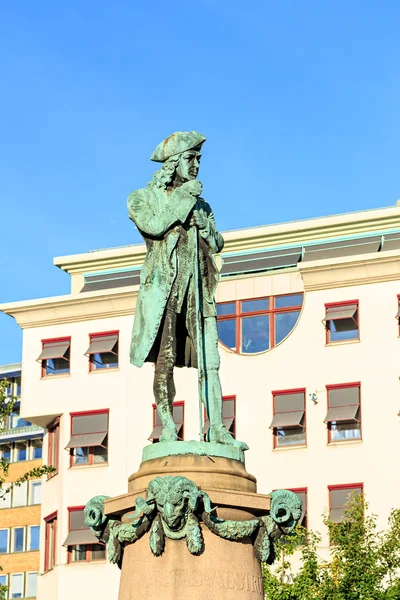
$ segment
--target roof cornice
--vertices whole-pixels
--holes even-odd
[[[400,280],[400,254],[398,250],[383,252],[378,252],[370,254],[365,254],[358,257],[343,257],[332,259],[328,263],[324,260],[313,261],[297,264],[304,283],[304,288],[306,292],[344,287],[379,283]]]
[[[139,286],[131,286],[121,289],[105,290],[12,303],[0,305],[1,311],[15,318],[22,329],[122,316],[134,314]],[[299,263],[297,267],[291,267],[291,271],[298,269],[304,282],[304,288],[306,292],[335,288],[393,281],[400,281],[400,250],[388,251],[349,257],[339,257],[328,261],[322,260]],[[273,271],[262,273],[263,276],[278,277],[280,272]],[[228,283],[236,279],[244,279],[242,275],[237,277],[230,277]],[[224,285],[223,279],[220,285]]]
[[[330,238],[354,236],[400,228],[400,206],[391,207],[303,220],[224,232],[225,246],[222,254],[252,249],[301,244],[318,240],[322,241]],[[129,246],[93,251],[87,253],[54,258],[54,264],[72,275],[104,270],[124,268],[143,264],[146,253],[146,244],[138,244]]]
[[[22,329],[62,324],[134,314],[139,286],[131,286],[111,292],[109,290],[84,293],[77,295],[71,295],[54,297],[37,300],[4,304],[0,305],[0,311],[13,317]]]

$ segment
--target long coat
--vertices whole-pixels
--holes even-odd
[[[182,229],[183,224],[187,224],[193,209],[203,214],[206,218],[207,226],[199,231],[199,282],[202,313],[204,317],[216,317],[216,310],[214,297],[219,277],[214,255],[222,250],[224,243],[223,237],[217,231],[213,214],[207,202],[190,194],[184,186],[177,187],[171,194],[151,183],[147,187],[132,192],[128,198],[128,208],[129,216],[136,225],[146,242],[147,253],[140,277],[140,288],[137,301],[130,353],[131,363],[140,367],[147,361],[155,362],[156,357],[152,351],[171,290],[177,275],[177,252],[176,248]],[[189,234],[190,245],[195,243],[194,236]]]

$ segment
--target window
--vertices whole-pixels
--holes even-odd
[[[222,419],[223,423],[228,431],[235,437],[236,433],[236,424],[235,420],[236,414],[236,397],[234,396],[222,397]],[[210,423],[207,415],[205,410],[204,416],[204,420],[203,433],[205,437],[210,427]]]
[[[140,272],[141,266],[133,266],[122,270],[110,270],[94,275],[88,275],[84,276],[84,287],[80,290],[81,294],[83,292],[114,288],[135,285],[140,285]]]
[[[245,354],[252,354],[266,351],[283,341],[295,326],[299,317],[303,301],[303,293],[237,301],[217,304],[218,331],[219,339],[224,345],[238,353]]]
[[[293,489],[293,488],[289,490],[293,492],[300,498],[300,499],[302,503],[302,514],[300,519],[299,524],[300,525],[306,529],[307,529],[308,525],[307,520],[307,488],[297,488]]]
[[[44,567],[45,573],[55,567],[56,561],[56,552],[57,530],[57,513],[54,513],[43,520],[45,520],[45,544]]]
[[[281,447],[299,445],[306,445],[305,401],[305,389],[299,390],[294,390],[273,392],[273,412],[274,416],[270,428],[273,429],[274,439],[274,447]]]
[[[29,572],[31,573],[26,573],[26,592],[25,597],[28,598],[32,598],[36,597],[37,593],[37,577],[38,573],[36,572]]]
[[[4,443],[0,445],[0,458],[4,459],[11,463],[20,462],[41,458],[42,454],[42,438],[38,438],[36,439],[11,442]]]
[[[28,486],[29,488],[29,505],[41,504],[41,481],[31,481],[29,482],[25,481],[19,485],[14,484],[9,492],[5,491],[10,488],[11,484],[3,484],[2,493],[5,492],[0,498],[0,509],[5,508],[14,508],[26,506],[28,505]]]
[[[1,444],[0,447],[1,459],[11,462],[12,450],[12,444],[8,443],[4,443],[6,444]]]
[[[9,384],[6,391],[6,396],[9,397],[20,398],[21,394],[21,377],[19,376],[17,377],[6,377],[7,380]]]
[[[16,442],[15,445],[15,453],[14,451],[15,462],[26,461],[28,456],[27,449],[27,443],[28,442],[25,441],[21,442]]]
[[[38,572],[29,572],[27,573],[16,573],[8,575],[0,575],[0,585],[5,586],[10,588],[7,596],[7,591],[4,598],[35,598],[37,594],[37,589],[36,585]],[[25,594],[24,591],[24,586],[25,588]]]
[[[108,410],[104,410],[87,413],[71,413],[71,438],[66,448],[70,450],[70,465],[75,466],[99,464],[106,463],[108,459],[108,426],[109,414]]]
[[[84,507],[69,508],[69,533],[63,545],[68,547],[68,563],[86,561],[104,560],[106,556],[106,550],[104,545],[99,543],[89,527],[86,526],[84,518]]]
[[[343,385],[327,386],[328,406],[328,411],[324,421],[328,426],[328,442],[337,442],[361,439],[361,418],[360,395],[360,383],[354,383]]]
[[[41,503],[41,489],[42,485],[41,481],[30,481],[29,484],[29,504],[32,505],[37,505]]]
[[[9,551],[9,529],[0,529],[0,553],[8,553]]]
[[[24,577],[23,573],[17,574],[10,574],[10,583],[9,598],[22,598],[24,594],[23,593],[23,587]]]
[[[39,550],[40,542],[40,528],[39,524],[34,526],[29,526],[28,529],[28,545],[27,550],[30,551],[34,551]]]
[[[0,586],[6,586],[7,588],[8,582],[8,576],[6,575],[0,575]],[[5,597],[6,599],[6,596]]]
[[[28,427],[32,425],[32,423],[21,417],[20,418],[19,412],[19,406],[17,406],[17,410],[15,410],[10,414],[9,419],[9,428],[11,429],[15,429],[24,427]],[[14,407],[15,408],[15,404]]]
[[[118,332],[109,332],[90,335],[90,344],[86,354],[89,358],[89,371],[116,368],[118,367]]]
[[[41,459],[42,457],[42,453],[43,439],[41,438],[37,438],[39,439],[34,439],[30,441],[30,456],[31,460]]]
[[[341,341],[355,340],[359,339],[359,307],[358,302],[356,299],[355,301],[351,301],[339,303],[325,304],[325,317],[324,322],[326,329],[326,344]]]
[[[37,360],[42,364],[42,377],[52,376],[69,373],[70,371],[70,350],[71,338],[58,338],[60,339],[44,340],[42,342],[42,351]]]
[[[178,401],[173,404],[173,419],[177,429],[178,439],[183,440],[184,438],[184,401]],[[157,443],[162,432],[162,424],[157,410],[156,405],[153,405],[153,429],[151,434],[148,439],[154,443]]]
[[[59,465],[59,455],[60,433],[60,418],[56,418],[48,427],[48,453],[47,462],[49,466],[53,466],[58,473]],[[57,473],[49,473],[47,478],[50,478]]]
[[[12,507],[19,507],[27,505],[27,483],[25,480],[20,486],[14,485],[12,491]]]
[[[0,509],[7,508],[11,508],[12,492],[8,490],[10,490],[10,484],[6,483],[2,485],[0,497]]]
[[[346,506],[352,493],[359,494],[363,494],[363,484],[359,483],[360,484],[354,484],[333,486],[329,486],[329,495],[330,517],[334,523],[339,523],[343,521],[345,514]]]
[[[18,527],[12,529],[12,552],[23,552],[25,549],[25,527]]]

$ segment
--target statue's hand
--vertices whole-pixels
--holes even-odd
[[[195,210],[192,215],[189,222],[190,226],[195,226],[199,229],[202,230],[206,228],[207,226],[207,219],[203,212],[198,212],[200,211]]]
[[[181,188],[189,193],[193,196],[196,197],[200,196],[200,195],[202,191],[202,185],[200,181],[196,179],[195,179],[184,182],[181,187]]]

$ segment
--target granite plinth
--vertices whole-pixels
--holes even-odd
[[[192,555],[188,550],[185,539],[175,540],[167,539],[165,549],[161,556],[154,556],[150,550],[148,533],[137,541],[125,547],[122,565],[119,600],[207,600],[262,600],[263,592],[260,564],[255,557],[251,541],[235,542],[223,539],[210,532],[205,525],[201,525],[205,549],[198,555]],[[145,497],[148,484],[153,478],[171,475],[182,475],[194,481],[201,490],[207,493],[216,509],[213,514],[221,518],[244,521],[266,513],[270,507],[270,496],[256,494],[256,479],[247,472],[242,461],[219,456],[191,454],[178,454],[143,461],[138,472],[129,477],[129,494],[105,501],[105,514],[117,516],[124,522],[129,522],[129,514],[134,510],[136,497]]]

